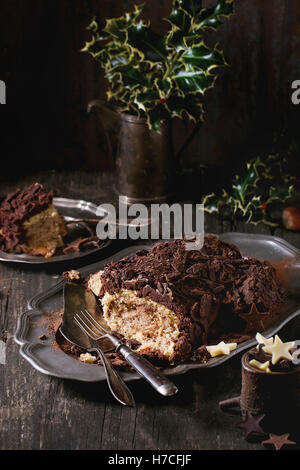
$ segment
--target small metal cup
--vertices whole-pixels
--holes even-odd
[[[250,357],[249,352],[242,356],[242,382],[240,404],[243,415],[248,411],[253,415],[265,414],[264,422],[265,428],[274,433],[288,432],[298,426],[300,407],[300,369],[297,367],[285,372],[266,372],[258,370],[249,364]]]

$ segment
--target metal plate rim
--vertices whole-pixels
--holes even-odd
[[[264,240],[275,241],[279,244],[287,248],[289,251],[294,253],[299,259],[300,261],[300,249],[297,248],[285,240],[279,237],[263,234],[246,233],[236,232],[228,232],[218,235],[220,239],[226,241],[226,238],[229,237],[238,236],[242,237],[244,236],[251,239],[259,239]]]

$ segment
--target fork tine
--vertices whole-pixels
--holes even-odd
[[[95,332],[87,325],[86,324],[78,314],[77,313],[74,317],[74,320],[84,333],[93,338],[94,339],[96,339],[97,335],[95,335]]]
[[[88,325],[89,325],[92,330],[95,333],[93,334],[98,334],[102,333],[100,329],[95,325],[95,322],[91,321],[92,317],[90,315],[91,319],[87,317],[88,316],[84,313],[88,311],[80,311],[81,317],[82,322],[84,322]],[[79,316],[78,312],[77,315],[78,316]]]
[[[91,322],[95,328],[101,333],[103,334],[103,332],[106,333],[106,332],[103,327],[102,327],[100,323],[98,323],[95,319],[90,313],[89,311],[85,309],[84,313],[82,310],[81,312],[85,318],[90,320],[90,324]]]

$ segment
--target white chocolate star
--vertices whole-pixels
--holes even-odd
[[[274,341],[273,337],[269,338],[265,338],[264,336],[259,333],[256,334],[256,339],[259,344],[264,344],[266,346],[272,345]]]
[[[252,359],[249,363],[250,365],[258,369],[266,372],[270,372],[270,367],[269,369],[270,363],[270,361],[266,361],[265,363],[262,363],[254,359]]]
[[[290,361],[294,360],[293,359],[292,355],[290,354],[289,350],[294,347],[295,343],[294,341],[292,342],[283,343],[280,339],[278,335],[277,336],[276,334],[274,343],[270,345],[265,345],[267,346],[263,347],[264,352],[268,353],[272,355],[272,364],[276,364],[280,359],[286,359]]]
[[[237,343],[226,343],[222,341],[217,345],[210,346],[206,346],[207,351],[209,352],[212,357],[215,357],[221,355],[229,355],[231,351],[235,350],[237,347]]]

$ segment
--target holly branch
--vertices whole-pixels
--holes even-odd
[[[217,29],[223,19],[233,14],[233,0],[218,0],[215,6],[208,8],[202,8],[202,0],[173,0],[172,9],[166,20],[169,24],[169,31],[162,36],[152,31],[150,22],[141,19],[143,5],[136,5],[133,12],[125,13],[122,17],[109,19],[102,26],[95,17],[88,28],[92,35],[91,40],[87,42],[82,50],[91,54],[104,70],[109,84],[107,99],[117,104],[121,112],[129,112],[147,120],[150,129],[158,131],[162,122],[169,116],[181,118],[185,115],[196,122],[203,120],[203,111],[202,98],[206,91],[214,86],[217,76],[213,69],[227,65],[222,52],[217,45],[211,49],[205,44],[204,33],[209,29]]]

